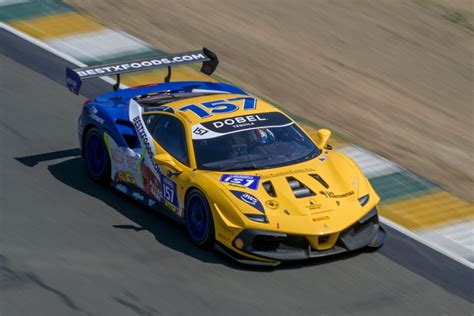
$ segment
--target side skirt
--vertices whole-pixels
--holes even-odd
[[[116,190],[124,194],[130,198],[138,202],[143,205],[156,211],[163,215],[164,215],[181,224],[185,223],[183,219],[174,212],[165,206],[162,202],[158,201],[151,197],[141,189],[131,184],[121,182],[111,181],[111,186]]]

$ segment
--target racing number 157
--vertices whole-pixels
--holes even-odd
[[[218,100],[207,102],[202,102],[200,106],[193,104],[183,107],[178,110],[183,111],[191,111],[199,117],[204,118],[208,117],[215,113],[228,113],[233,112],[239,109],[239,107],[236,103],[239,101],[243,101],[243,110],[250,110],[256,108],[256,99],[251,97],[240,97],[228,99]]]
[[[248,179],[236,178],[232,176],[227,176],[229,177],[226,177],[222,180],[221,181],[232,183],[246,187],[250,187],[255,181],[255,179]]]
[[[166,185],[163,186],[164,191],[163,193],[165,200],[170,201],[168,202],[173,203],[174,199],[174,190],[170,187]]]

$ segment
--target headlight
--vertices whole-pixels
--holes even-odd
[[[362,206],[366,205],[369,200],[369,195],[364,195],[366,196],[361,196],[363,197],[359,198],[359,202],[361,206]]]
[[[245,214],[246,217],[253,221],[255,221],[261,223],[267,223],[269,222],[266,216],[267,215],[257,214]]]

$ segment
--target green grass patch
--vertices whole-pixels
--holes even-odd
[[[474,16],[472,12],[465,11],[461,10],[457,10],[440,3],[434,0],[413,0],[418,4],[424,8],[430,10],[434,12],[438,15],[454,24],[458,25],[469,31],[474,32],[474,26],[473,24],[474,20]]]

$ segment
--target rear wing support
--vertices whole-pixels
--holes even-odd
[[[116,82],[113,86],[113,90],[116,91],[119,89],[120,85],[120,74],[116,74]]]
[[[69,90],[78,95],[82,84],[83,80],[112,75],[116,75],[116,82],[113,86],[114,91],[118,90],[120,85],[120,74],[133,72],[144,71],[160,68],[167,68],[168,72],[163,82],[171,81],[172,67],[185,64],[198,63],[202,63],[201,72],[207,75],[211,75],[217,67],[219,62],[216,54],[204,47],[202,50],[179,53],[159,56],[143,59],[120,62],[105,64],[73,69],[66,67],[66,83]]]

